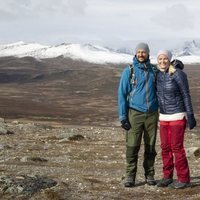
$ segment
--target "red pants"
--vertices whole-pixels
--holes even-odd
[[[183,120],[171,121],[160,121],[160,131],[161,147],[162,151],[163,169],[164,178],[173,178],[173,176],[174,166],[175,166],[177,173],[178,181],[181,182],[190,182],[190,175],[189,168],[184,148],[183,144],[184,140],[184,136],[186,124],[186,120],[184,118]],[[174,163],[174,159],[175,157],[175,161]]]

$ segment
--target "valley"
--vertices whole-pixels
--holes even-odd
[[[200,65],[186,65],[184,70],[188,76],[193,104],[198,126],[192,131],[186,131],[185,140],[185,146],[190,167],[192,188],[179,191],[163,188],[152,187],[145,184],[142,165],[144,149],[141,145],[136,184],[135,188],[124,188],[123,183],[125,168],[125,135],[118,122],[117,103],[117,89],[120,76],[125,64],[116,65],[112,64],[94,64],[60,57],[51,59],[38,60],[30,57],[18,58],[11,57],[7,58],[0,58],[0,118],[0,130],[9,130],[0,133],[0,199],[5,200],[69,200],[91,200],[95,199],[116,200],[140,199],[150,200],[159,199],[166,200],[171,199],[196,200],[200,198],[199,190],[200,186],[199,168],[200,162],[199,129],[200,117]],[[162,179],[162,165],[159,135],[158,133],[156,148],[158,154],[156,160],[156,180]]]

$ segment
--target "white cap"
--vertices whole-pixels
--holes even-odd
[[[165,50],[163,49],[159,51],[157,55],[157,59],[160,55],[164,55],[168,57],[167,58],[169,59],[170,62],[172,58],[172,54],[169,50]]]

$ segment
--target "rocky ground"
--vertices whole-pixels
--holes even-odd
[[[185,141],[185,145],[190,166],[192,187],[180,191],[166,188],[162,189],[155,186],[149,186],[145,184],[142,165],[143,156],[143,144],[140,153],[136,186],[133,188],[123,188],[123,182],[125,163],[125,150],[124,133],[122,129],[118,127],[69,126],[53,123],[44,123],[22,122],[14,121],[5,123],[1,118],[0,153],[0,199],[6,200],[9,199],[23,200],[27,199],[34,200],[69,200],[81,200],[104,199],[109,200],[114,199],[118,200],[135,199],[153,200],[154,199],[186,199],[195,200],[200,199],[200,151],[199,147],[200,137],[199,130],[197,129],[186,133]],[[159,143],[159,135],[156,146],[158,154],[156,160],[156,180],[162,179],[162,167]]]
[[[7,57],[0,59],[0,117],[5,118],[0,120],[0,199],[5,200],[98,200],[126,200],[133,199],[140,200],[167,199],[194,200],[200,199],[200,126],[185,134],[185,145],[190,166],[192,187],[179,191],[166,188],[162,189],[148,186],[144,183],[144,174],[142,165],[143,157],[143,144],[141,147],[138,168],[136,187],[132,188],[123,188],[123,182],[125,167],[125,132],[119,127],[117,112],[117,89],[120,75],[125,65],[100,65],[60,58],[39,60],[29,57],[19,58]],[[198,125],[200,121],[200,92],[199,65],[189,65],[184,68],[188,76],[195,115]],[[159,139],[158,135],[156,147],[158,153],[155,165],[156,171],[155,180],[162,178],[162,163],[160,154]]]

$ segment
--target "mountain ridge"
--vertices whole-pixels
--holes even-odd
[[[62,43],[58,45],[43,45],[36,43],[26,43],[22,41],[13,43],[0,45],[0,57],[14,56],[15,57],[25,57],[29,56],[38,59],[53,58],[61,56],[66,58],[70,58],[76,60],[82,60],[87,62],[100,64],[111,63],[131,63],[134,53],[134,49],[130,48],[125,48],[113,49],[109,47],[105,47],[97,45],[89,44],[90,43],[85,44],[73,43]],[[175,58],[179,59],[187,64],[200,64],[200,44],[194,40],[190,41],[187,41],[180,46],[169,50],[171,50]],[[156,63],[156,55],[151,55],[150,59],[154,63]]]

